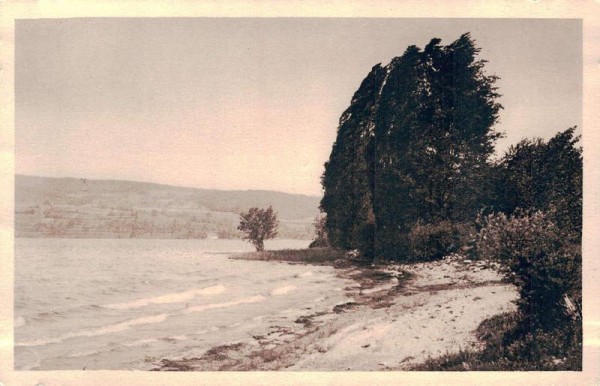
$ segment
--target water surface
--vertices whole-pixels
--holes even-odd
[[[254,334],[263,333],[269,326],[293,323],[298,316],[326,309],[347,300],[342,289],[350,283],[334,276],[333,268],[270,262],[232,260],[227,257],[232,253],[254,250],[251,245],[240,240],[70,239],[15,239],[15,369],[22,370],[82,369],[133,369],[148,368],[148,363],[161,358],[201,352],[213,346],[248,339]],[[266,243],[266,249],[306,248],[309,241],[289,240],[272,240]]]

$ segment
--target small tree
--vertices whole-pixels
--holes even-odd
[[[240,223],[237,229],[244,233],[243,239],[248,240],[256,247],[257,251],[264,251],[264,240],[274,238],[277,234],[279,223],[277,216],[270,205],[268,209],[251,208],[246,212],[242,212],[240,215]]]

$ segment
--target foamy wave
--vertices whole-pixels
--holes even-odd
[[[40,339],[16,344],[16,346],[26,347],[41,346],[54,343],[59,343],[70,338],[83,337],[93,337],[127,330],[135,326],[146,324],[160,323],[167,319],[171,315],[167,314],[161,314],[157,315],[133,319],[92,330],[86,330],[65,334],[55,338],[45,339]]]
[[[175,293],[171,293],[155,297],[145,298],[138,299],[130,302],[117,303],[113,304],[105,305],[103,307],[112,309],[125,310],[143,307],[152,304],[163,304],[187,302],[200,295],[216,295],[224,292],[227,288],[222,285],[218,285],[200,289],[193,289],[182,292]]]
[[[146,339],[142,339],[138,340],[128,343],[123,343],[123,346],[130,347],[135,347],[142,346],[156,342],[157,342],[157,339],[153,338],[148,338]]]
[[[75,353],[67,356],[71,358],[76,358],[88,356],[97,354],[100,352],[96,350],[89,350],[91,351],[79,352]]]
[[[213,309],[225,308],[243,304],[259,302],[265,300],[264,296],[257,295],[252,297],[243,298],[238,300],[228,302],[208,304],[195,306],[187,308],[183,313],[187,314],[191,313],[200,312]]]
[[[309,271],[305,272],[299,275],[299,277],[307,277],[314,276],[314,273],[312,271]]]
[[[271,295],[275,295],[275,296],[287,294],[287,293],[296,289],[297,289],[297,287],[292,285],[288,286],[286,286],[277,288],[272,291],[271,290]]]
[[[178,314],[187,314],[206,311],[207,310],[225,308],[242,304],[246,304],[258,302],[265,300],[264,296],[257,295],[257,296],[242,298],[234,301],[201,305],[190,307],[181,312],[174,314],[169,314],[165,313],[156,315],[132,319],[92,330],[86,330],[65,334],[55,338],[43,339],[39,339],[25,342],[17,343],[16,346],[25,347],[41,346],[54,343],[59,343],[70,338],[85,337],[93,337],[127,330],[135,326],[147,324],[161,323],[169,317]]]

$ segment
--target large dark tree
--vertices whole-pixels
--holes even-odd
[[[373,122],[377,108],[378,93],[385,75],[385,69],[376,64],[355,94],[349,108],[341,115],[336,142],[334,144],[329,161],[325,165],[325,171],[322,178],[322,183],[325,193],[321,203],[321,209],[327,213],[326,226],[330,242],[334,247],[346,249],[360,249],[367,254],[372,253],[374,220],[372,202],[371,171],[374,159],[372,141],[374,134]]]
[[[487,76],[483,70],[485,62],[476,58],[479,51],[468,33],[448,46],[440,46],[440,39],[433,39],[423,50],[411,45],[401,57],[394,58],[386,67],[375,66],[356,93],[348,110],[342,115],[337,139],[323,177],[324,197],[321,208],[328,214],[327,228],[333,245],[342,248],[359,248],[368,255],[402,259],[407,252],[407,234],[415,222],[432,223],[443,221],[458,222],[473,217],[479,208],[486,186],[483,182],[488,171],[488,159],[499,136],[493,129],[501,107],[496,101],[495,76]]]
[[[416,190],[417,183],[415,165],[417,152],[411,147],[419,131],[419,91],[422,83],[421,52],[416,46],[410,46],[405,52],[403,56],[393,59],[389,66],[389,73],[381,91],[381,105],[376,123],[376,161],[374,171],[373,207],[376,218],[375,241],[374,249],[377,255],[392,255],[403,256],[407,254],[408,243],[407,236],[412,222],[423,215],[423,206],[417,201]]]

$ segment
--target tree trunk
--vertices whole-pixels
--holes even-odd
[[[260,252],[264,251],[264,244],[263,240],[256,240],[255,246],[258,252]]]

